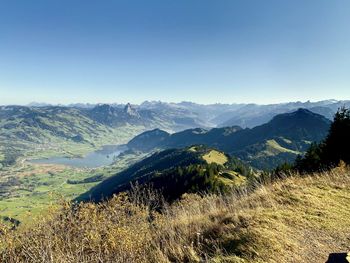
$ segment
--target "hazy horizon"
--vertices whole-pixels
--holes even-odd
[[[345,99],[340,100],[334,99],[326,99],[324,100],[314,100],[284,101],[273,103],[267,103],[245,102],[238,102],[224,103],[220,102],[208,103],[202,103],[194,101],[173,101],[151,100],[145,100],[140,102],[134,103],[129,101],[123,102],[114,101],[98,102],[82,102],[76,101],[78,102],[64,103],[54,103],[34,101],[28,103],[20,104],[0,104],[0,106],[33,106],[40,105],[46,106],[44,105],[51,106],[49,105],[56,106],[65,106],[82,104],[83,105],[100,105],[104,104],[115,105],[125,105],[129,103],[132,105],[140,105],[144,103],[161,103],[174,104],[189,103],[193,103],[199,105],[239,105],[241,104],[246,105],[250,104],[261,105],[273,105],[293,103],[317,103],[329,101],[339,102],[346,101],[350,101]]]

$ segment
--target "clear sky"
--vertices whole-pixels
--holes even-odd
[[[25,104],[33,101],[55,103],[90,102],[129,102],[138,103],[144,100],[178,101],[189,100],[201,103],[222,102],[226,103],[243,102],[269,103],[301,100],[350,99],[350,0],[137,0],[0,0],[0,104]]]

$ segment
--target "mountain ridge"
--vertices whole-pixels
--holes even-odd
[[[306,106],[315,111],[323,114],[329,118],[340,105],[350,103],[349,101],[321,101],[319,102],[301,102],[265,105],[249,104],[217,104],[203,105],[190,102],[173,103],[157,102],[145,102],[140,105],[130,104],[73,104],[69,106],[57,106],[31,103],[35,106],[0,106],[0,163],[5,164],[11,163],[25,152],[34,150],[47,149],[53,154],[52,149],[56,148],[59,154],[67,155],[67,151],[60,146],[69,145],[69,152],[76,153],[78,148],[92,149],[104,144],[111,144],[126,143],[134,136],[144,131],[157,128],[170,132],[175,132],[198,127],[207,130],[211,129],[211,136],[215,137],[212,128],[218,125],[218,129],[223,119],[219,115],[226,115],[236,119],[234,125],[246,128],[254,124],[260,124],[271,119],[279,112],[289,112],[297,106]],[[87,150],[78,150],[80,155]],[[122,140],[116,138],[121,136]],[[276,142],[279,144],[284,142]],[[215,131],[220,133],[220,130]]]
[[[99,147],[106,144],[124,144],[134,136],[143,131],[154,128],[161,128],[170,131],[176,131],[191,127],[193,127],[191,122],[185,122],[181,117],[177,118],[176,112],[171,116],[145,109],[136,109],[130,104],[120,107],[107,104],[100,104],[90,108],[83,108],[56,106],[29,107],[25,106],[0,106],[0,166],[13,164],[19,157],[38,152],[50,152],[49,154],[63,155],[80,154]]]
[[[175,200],[185,193],[196,192],[222,192],[238,185],[242,183],[246,180],[246,176],[250,174],[250,169],[238,160],[214,149],[199,145],[195,145],[181,149],[168,149],[155,153],[120,172],[106,179],[86,193],[77,198],[78,201],[100,201],[111,198],[115,194],[126,191],[131,190],[133,185],[149,185],[154,189],[162,192],[165,197],[170,200]]]
[[[280,151],[276,154],[270,154],[266,153],[265,157],[269,157],[281,154],[283,160],[278,162],[288,161],[296,157],[297,153],[306,151],[310,143],[314,141],[320,141],[326,136],[331,122],[321,115],[313,113],[306,109],[300,109],[291,113],[286,113],[275,116],[272,120],[265,124],[249,129],[250,128],[243,129],[238,126],[221,128],[214,128],[210,130],[200,129],[202,128],[191,129],[172,134],[167,134],[163,133],[163,139],[158,141],[156,133],[152,138],[152,131],[147,133],[147,141],[142,142],[142,134],[128,142],[128,146],[137,150],[143,150],[142,147],[138,148],[137,145],[144,143],[147,149],[158,148],[164,149],[168,148],[185,147],[194,144],[203,144],[211,147],[215,147],[223,151],[239,157],[243,160],[249,162],[258,168],[263,168],[259,163],[253,162],[252,155],[257,155],[268,146]]]
[[[350,100],[330,100],[314,101],[315,102],[307,101],[303,102],[299,101],[269,104],[245,103],[231,103],[233,104],[223,103],[203,104],[187,101],[179,102],[145,101],[139,104],[132,104],[132,107],[138,110],[143,109],[153,110],[159,113],[165,114],[169,116],[174,113],[179,116],[181,114],[195,120],[193,127],[205,126],[210,127],[223,127],[237,125],[243,127],[251,128],[267,122],[274,116],[278,114],[294,111],[300,108],[306,108],[312,111],[323,115],[331,120],[338,109],[343,106],[350,107]],[[65,106],[89,109],[100,104],[88,104],[76,103]],[[125,104],[111,103],[113,107],[121,108],[125,107]],[[37,104],[33,103],[30,105],[48,105],[46,104]]]

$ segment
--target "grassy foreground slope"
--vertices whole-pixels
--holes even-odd
[[[98,204],[83,203],[73,209],[67,204],[57,211],[52,211],[49,217],[32,228],[13,231],[2,228],[0,258],[2,262],[156,262],[325,262],[329,254],[335,252],[349,252],[350,245],[350,170],[343,167],[328,172],[301,177],[297,175],[281,180],[259,186],[253,192],[242,194],[232,193],[224,196],[210,195],[202,197],[192,194],[183,196],[181,200],[163,209],[161,213],[155,208],[155,200],[159,200],[158,196],[144,192],[130,197],[119,195],[107,202]]]

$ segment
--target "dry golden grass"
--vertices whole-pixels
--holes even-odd
[[[227,156],[223,153],[215,150],[211,150],[210,152],[202,156],[204,157],[202,157],[208,164],[215,163],[220,165],[224,165],[228,160]]]
[[[135,192],[130,198],[123,194],[115,197],[110,201],[100,204],[80,204],[73,207],[68,203],[53,211],[35,227],[13,231],[4,226],[1,231],[0,262],[159,262],[325,262],[330,252],[348,252],[350,248],[350,172],[343,167],[335,170],[306,177],[292,176],[276,182],[261,185],[249,194],[243,189],[225,196],[209,195],[202,197],[192,194],[183,196],[182,200],[170,205],[165,204],[158,195],[147,191]]]

